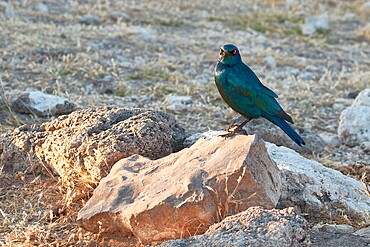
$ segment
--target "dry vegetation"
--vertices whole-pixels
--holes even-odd
[[[262,80],[280,96],[280,102],[296,121],[297,126],[316,132],[336,133],[340,111],[334,104],[348,105],[348,99],[370,85],[370,39],[368,19],[369,12],[361,7],[365,1],[256,1],[146,1],[82,0],[42,1],[49,7],[48,12],[41,12],[35,0],[0,2],[0,59],[1,105],[0,126],[2,132],[25,123],[38,123],[46,120],[31,116],[20,116],[10,110],[7,99],[11,93],[29,88],[39,90],[69,98],[81,108],[109,105],[167,110],[166,95],[190,95],[194,101],[185,111],[171,112],[190,133],[214,129],[221,129],[232,122],[236,115],[222,102],[214,85],[212,73],[219,46],[226,42],[233,42],[239,46],[246,62],[252,67]],[[74,246],[115,245],[98,234],[92,234],[82,230],[75,224],[76,214],[88,198],[95,183],[76,184],[68,178],[54,177],[47,174],[42,175],[32,174],[0,175],[0,243],[9,246],[28,245]],[[370,156],[358,149],[342,146],[334,150],[328,150],[313,157],[328,165],[351,164],[353,169],[346,173],[356,176],[357,163],[366,160]],[[330,19],[330,31],[320,30],[312,36],[303,36],[299,28],[307,15],[315,15],[328,12]],[[79,22],[86,13],[100,17],[100,25],[86,25]],[[275,57],[277,68],[269,68],[263,60],[268,56]],[[302,80],[300,75],[309,70],[313,76],[313,80]],[[134,241],[129,240],[123,245],[133,245]]]

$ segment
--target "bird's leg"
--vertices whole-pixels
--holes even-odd
[[[250,121],[253,119],[251,118],[247,118],[244,122],[239,125],[230,125],[226,130],[228,133],[220,135],[220,136],[225,137],[230,137],[234,135],[243,131],[243,127]]]

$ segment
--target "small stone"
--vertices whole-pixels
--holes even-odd
[[[370,152],[370,141],[367,141],[363,142],[360,146],[360,147],[363,151]]]
[[[107,94],[112,94],[116,91],[117,87],[117,85],[116,81],[114,77],[110,75],[98,75],[96,79],[94,83],[94,84],[98,89],[100,93]]]
[[[100,18],[96,15],[91,14],[87,14],[82,17],[81,16],[80,22],[81,24],[90,25],[99,25],[101,22]]]
[[[363,10],[370,10],[370,1],[369,1],[365,3],[361,6],[362,11]]]
[[[267,56],[264,60],[265,63],[267,67],[272,69],[276,68],[276,62],[274,58],[275,57],[269,56]]]
[[[302,80],[308,81],[306,80],[313,80],[314,78],[314,77],[313,73],[309,72],[305,72],[298,77]]]
[[[358,16],[354,13],[346,13],[344,17],[344,19],[348,19],[346,20],[350,19],[354,19]]]
[[[365,89],[359,93],[352,104],[352,107],[361,106],[363,106],[370,107],[370,88],[366,88],[368,89]]]
[[[326,144],[328,146],[337,147],[341,145],[341,142],[338,136],[335,134],[327,132],[322,132],[318,134]]]
[[[327,30],[329,29],[329,21],[327,13],[316,16],[310,17],[306,17],[305,24],[301,25],[301,28],[302,34],[307,35],[311,35],[315,33],[318,29]]]
[[[118,21],[116,20],[120,19],[127,21],[131,19],[130,18],[128,14],[124,12],[113,12],[109,14],[109,18],[113,20],[114,21]]]
[[[44,13],[48,13],[49,11],[49,10],[47,5],[41,2],[39,2],[33,5],[33,9],[37,10]]]
[[[290,75],[297,76],[300,72],[300,70],[296,68],[288,67],[287,69],[287,73]]]
[[[184,140],[184,146],[186,147],[190,147],[192,145],[199,139],[203,136],[203,133],[198,133],[200,132],[196,133],[188,137]]]
[[[71,102],[67,99],[54,95],[46,94],[40,91],[33,91],[29,92],[24,92],[19,95],[15,95],[11,96],[11,106],[13,110],[20,113],[33,114],[42,117],[52,116],[66,114],[70,113],[76,108],[75,104]]]
[[[172,95],[168,95],[166,99],[168,103],[168,106],[166,107],[168,110],[177,111],[183,111],[187,109],[192,102],[192,97],[190,96],[184,96]]]
[[[301,27],[301,31],[303,35],[311,35],[315,33],[316,32],[316,28],[312,25],[308,24],[304,24],[299,27]]]
[[[316,66],[312,65],[307,65],[306,68],[307,71],[314,71],[315,72],[320,71],[320,68]]]
[[[345,109],[345,106],[343,104],[335,103],[334,103],[332,107],[333,109],[333,110],[341,112],[341,111]]]
[[[156,40],[156,36],[150,31],[143,27],[139,26],[132,26],[128,28],[128,32],[134,34],[135,38],[137,38],[141,40],[148,41],[152,41]]]
[[[353,234],[365,237],[370,238],[370,226],[368,227],[366,227],[358,230]]]

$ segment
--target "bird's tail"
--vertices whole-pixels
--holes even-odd
[[[280,127],[295,143],[300,146],[305,145],[305,144],[304,140],[300,137],[298,133],[296,133],[294,129],[286,122],[284,120],[277,116],[267,116],[269,117],[264,117],[266,118],[273,123]]]

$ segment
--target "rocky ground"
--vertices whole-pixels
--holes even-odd
[[[23,91],[36,90],[66,98],[78,109],[113,105],[130,108],[137,107],[166,111],[174,116],[189,134],[211,130],[219,130],[234,122],[237,115],[222,102],[213,81],[213,70],[219,47],[226,42],[232,42],[239,46],[244,60],[256,73],[262,81],[279,95],[279,102],[295,121],[295,125],[301,133],[314,133],[324,140],[323,148],[303,153],[306,157],[317,160],[330,167],[334,167],[358,179],[370,163],[369,149],[358,144],[349,146],[342,144],[337,136],[340,114],[346,107],[350,106],[358,93],[370,85],[370,3],[362,0],[350,1],[308,1],[302,0],[278,1],[206,1],[202,2],[162,1],[0,1],[0,53],[0,80],[1,84],[0,119],[1,133],[24,124],[36,124],[54,119],[53,114],[23,114],[14,108],[14,99]],[[74,221],[81,206],[77,201],[84,203],[91,195],[79,193],[83,190],[69,181],[68,185],[52,176],[19,173],[13,176],[1,174],[0,187],[0,242],[9,245],[33,244],[68,245],[103,244],[102,238],[78,228]],[[311,142],[311,147],[319,146],[319,142]],[[51,202],[58,204],[50,207]]]

